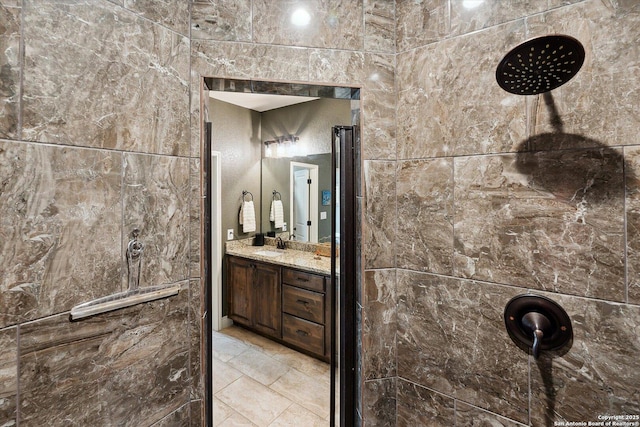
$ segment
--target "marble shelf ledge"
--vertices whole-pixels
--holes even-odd
[[[70,316],[71,320],[73,321],[96,315],[159,299],[170,297],[178,294],[181,288],[180,284],[172,284],[168,285],[162,285],[151,287],[145,287],[132,291],[131,290],[96,299],[76,306],[71,309]]]

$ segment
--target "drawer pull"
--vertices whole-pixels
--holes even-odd
[[[299,299],[298,298],[297,303],[302,304],[306,306],[310,303],[309,302],[304,300]]]
[[[307,336],[310,334],[306,331],[298,329],[297,331],[296,329],[296,332],[298,335]]]
[[[302,282],[309,282],[309,279],[302,277],[297,277],[297,281],[298,280]]]

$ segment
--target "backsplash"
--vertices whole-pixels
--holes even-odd
[[[308,252],[316,252],[318,245],[314,243],[289,240],[291,234],[288,232],[281,232],[276,234],[276,237],[272,237],[264,236],[264,245],[276,247],[277,245],[276,238],[279,237],[284,241],[287,249]],[[225,242],[225,248],[234,248],[240,246],[254,246],[254,241],[253,237],[248,239],[242,239]]]

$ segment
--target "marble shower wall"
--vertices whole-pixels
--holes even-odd
[[[396,305],[397,425],[452,425],[551,426],[557,421],[596,421],[599,414],[640,414],[640,361],[639,238],[638,195],[640,170],[637,108],[640,103],[640,5],[634,2],[600,0],[520,2],[486,0],[469,9],[462,0],[396,1],[397,56],[397,158],[396,174],[397,218],[395,299],[388,302]],[[568,34],[580,40],[586,49],[585,64],[573,80],[550,94],[562,123],[561,132],[552,125],[553,113],[541,96],[518,97],[503,91],[495,81],[495,67],[510,49],[530,38],[552,33]],[[542,294],[561,303],[573,320],[574,334],[572,346],[566,353],[543,356],[537,363],[513,344],[505,331],[502,313],[510,297],[527,293]],[[368,387],[372,426],[387,414],[375,409],[388,405],[389,388]]]
[[[192,251],[191,239],[199,240],[199,208],[191,200],[199,201],[198,159],[190,159],[190,19],[188,2],[176,0],[161,3],[133,0],[106,1],[0,0],[1,79],[0,148],[0,386],[0,425],[191,425],[200,425],[203,393],[200,364],[201,315],[199,259]],[[71,323],[67,314],[74,305],[127,289],[126,247],[131,229],[139,226],[145,247],[140,286],[177,283],[183,288],[178,296]]]

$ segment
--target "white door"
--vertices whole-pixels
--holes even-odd
[[[309,227],[308,223],[309,219],[310,185],[309,180],[310,178],[309,169],[302,169],[294,172],[294,198],[293,212],[294,216],[293,220],[295,240],[302,241],[309,241]]]

